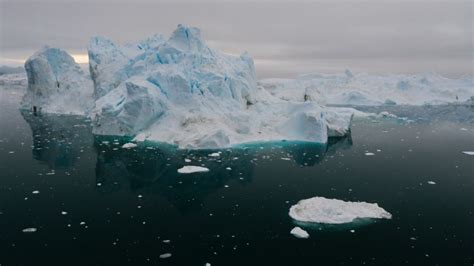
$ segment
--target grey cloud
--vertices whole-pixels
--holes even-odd
[[[155,33],[169,34],[179,23],[193,25],[201,28],[206,39],[214,46],[225,51],[236,53],[247,51],[256,59],[258,75],[263,76],[294,76],[296,70],[301,73],[319,70],[338,71],[347,67],[369,72],[420,72],[433,70],[449,75],[472,74],[473,46],[473,14],[472,1],[392,1],[388,0],[342,1],[241,1],[218,2],[197,0],[184,2],[154,1],[125,2],[108,0],[90,1],[6,1],[0,2],[0,58],[19,58],[47,44],[64,48],[74,52],[84,53],[90,35],[105,35],[121,43],[132,40],[140,39]]]

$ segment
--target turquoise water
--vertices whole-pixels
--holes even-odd
[[[473,108],[468,106],[418,107],[391,107],[391,111],[413,121],[390,119],[355,119],[350,138],[334,139],[327,145],[310,145],[306,143],[270,143],[223,150],[220,158],[208,157],[209,151],[178,151],[168,146],[146,144],[130,150],[120,148],[126,139],[93,137],[88,121],[80,117],[36,116],[18,111],[19,94],[7,90],[0,92],[0,265],[203,265],[207,263],[214,265],[472,265],[474,261],[474,157],[461,152],[474,150]],[[288,233],[296,224],[288,215],[289,207],[300,200],[315,196],[376,203],[394,215],[392,220],[374,220],[342,225],[301,225],[310,235],[310,239],[297,239]],[[206,165],[210,172],[185,175],[177,174],[177,169],[187,164]],[[165,259],[158,258],[163,253],[171,253],[172,257]],[[37,228],[35,233],[21,232],[26,228]],[[365,152],[374,152],[375,156],[366,156]],[[365,111],[382,111],[370,108]]]

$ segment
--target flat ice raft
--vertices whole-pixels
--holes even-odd
[[[334,199],[329,199],[322,197],[314,197],[307,199],[301,200],[290,208],[289,216],[295,220],[302,222],[333,224],[340,224],[353,222],[356,219],[372,218],[381,219],[391,219],[392,215],[379,206],[375,203],[357,202],[350,202]]]

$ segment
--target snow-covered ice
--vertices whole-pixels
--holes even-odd
[[[200,172],[208,172],[209,170],[208,168],[199,166],[184,166],[176,171],[179,173],[184,174],[186,174]]]
[[[307,233],[308,232],[299,227],[295,227],[289,232],[293,235],[298,238],[309,238],[309,234]]]
[[[359,218],[368,218],[391,219],[392,215],[379,206],[375,203],[357,202],[348,202],[336,199],[329,199],[322,197],[314,197],[307,199],[301,200],[295,205],[291,206],[289,213],[289,216],[295,220],[302,222],[333,224],[349,223]]]
[[[29,58],[25,63],[25,68],[28,79],[28,86],[27,91],[22,101],[21,108],[32,110],[35,106],[39,112],[50,113],[84,115],[89,112],[93,105],[93,97],[92,99],[93,87],[92,80],[84,73],[80,67],[66,51],[56,48],[44,47]]]

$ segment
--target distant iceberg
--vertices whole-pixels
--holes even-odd
[[[312,223],[335,224],[340,224],[353,222],[356,219],[365,219],[369,218],[386,219],[391,219],[392,215],[379,206],[375,203],[357,202],[348,202],[336,199],[329,199],[322,197],[312,197],[314,198],[305,199],[300,201],[295,205],[291,206],[289,213],[290,217],[297,221]]]
[[[280,79],[276,78],[259,80],[259,84],[276,97],[288,101],[305,101],[309,99],[325,105],[342,105],[365,106],[392,105],[419,105],[432,104],[463,103],[469,100],[474,95],[473,76],[456,79],[450,79],[430,72],[422,74],[405,75],[399,74],[382,75],[366,74],[354,74],[346,69],[346,73],[336,74],[312,74],[302,75],[295,79]]]

